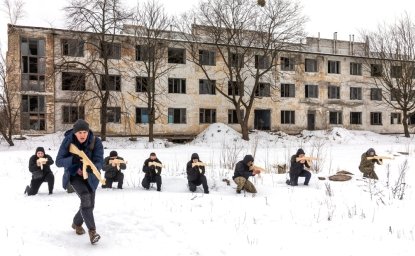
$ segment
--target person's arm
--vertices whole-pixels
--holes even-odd
[[[126,168],[127,167],[125,162],[123,158],[121,157],[117,157],[117,159],[124,161],[124,163],[120,163],[119,168],[120,166],[120,170],[125,170]]]
[[[111,171],[111,169],[114,167],[109,163],[110,157],[105,157],[104,162],[103,169],[102,169],[104,172]]]
[[[54,164],[54,161],[50,155],[45,155],[45,156],[47,159],[46,165],[50,166]]]
[[[69,151],[69,145],[70,143],[68,138],[65,138],[60,147],[56,158],[56,166],[59,167],[63,167],[66,169],[70,167],[73,163],[74,158],[79,159],[79,157],[74,157]]]
[[[91,160],[97,169],[100,170],[103,168],[104,160],[104,156],[103,158],[104,152],[104,151],[102,143],[100,139],[98,138],[95,139],[95,145],[92,154],[92,158]]]
[[[151,173],[150,172],[150,167],[148,165],[149,161],[150,160],[146,159],[143,165],[142,171],[147,174]]]
[[[37,171],[41,170],[39,166],[37,166],[37,159],[36,155],[33,155],[29,160],[29,171],[32,173],[36,171]]]

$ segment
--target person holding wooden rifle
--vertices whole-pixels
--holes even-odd
[[[103,158],[104,150],[101,140],[93,135],[89,128],[89,124],[85,121],[79,118],[74,124],[73,128],[65,132],[65,137],[59,149],[56,159],[56,165],[59,167],[64,167],[64,171],[62,184],[64,189],[68,187],[69,181],[80,200],[80,207],[73,218],[72,227],[77,235],[81,235],[86,232],[82,226],[85,221],[87,227],[90,241],[92,245],[99,241],[100,236],[96,231],[96,227],[94,218],[95,194],[99,182],[106,183],[101,177],[99,171],[103,166]]]
[[[301,177],[305,177],[304,185],[308,185],[311,178],[311,172],[310,172],[304,168],[310,168],[311,166],[309,161],[311,160],[315,160],[315,158],[310,157],[306,157],[305,154],[304,150],[300,148],[300,149],[297,150],[296,154],[291,157],[291,164],[289,173],[290,179],[286,181],[287,185],[296,186],[298,185],[298,178]]]
[[[209,194],[209,190],[206,177],[205,174],[205,168],[206,164],[201,161],[200,161],[199,157],[197,153],[193,153],[191,156],[191,160],[187,163],[187,176],[189,189],[191,192],[195,192],[197,187],[198,186],[202,185],[205,194]]]
[[[363,177],[374,179],[378,180],[378,177],[374,170],[375,163],[379,165],[383,164],[383,159],[385,159],[388,157],[381,157],[377,156],[375,151],[373,148],[369,148],[368,150],[361,155],[361,159],[359,167],[359,170],[363,173]]]
[[[235,168],[234,175],[232,178],[237,185],[236,192],[239,194],[243,190],[254,194],[258,193],[253,183],[248,180],[249,178],[258,174],[259,175],[261,171],[258,167],[253,166],[254,159],[252,155],[245,155],[245,157],[240,161],[236,164]]]
[[[150,184],[152,183],[156,183],[157,187],[157,191],[161,191],[162,180],[161,175],[162,167],[162,162],[159,160],[154,152],[152,152],[149,158],[145,160],[142,170],[145,174],[145,175],[142,181],[142,186],[147,190],[151,189],[150,188]]]
[[[48,184],[49,195],[53,194],[54,182],[54,176],[50,168],[50,166],[54,164],[52,157],[46,154],[43,147],[37,147],[35,154],[30,157],[29,162],[29,170],[32,174],[32,178],[30,186],[26,186],[24,193],[28,195],[28,196],[35,195],[38,193],[40,187],[43,182],[47,182]]]
[[[126,169],[126,164],[123,158],[118,156],[118,153],[115,151],[111,151],[109,156],[104,159],[104,165],[103,170],[105,174],[106,183],[102,185],[102,188],[112,188],[112,183],[114,182],[118,182],[117,187],[118,189],[122,189],[124,177],[124,174],[120,171]]]

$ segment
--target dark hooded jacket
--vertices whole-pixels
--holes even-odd
[[[187,169],[186,167],[187,173],[187,177],[188,181],[195,181],[199,180],[200,176],[204,175],[205,173],[205,167],[203,166],[198,166],[192,167],[193,159],[198,159],[196,160],[200,161],[199,157],[197,153],[193,153],[191,157],[191,159],[187,164]]]
[[[59,167],[64,167],[64,171],[62,183],[64,189],[66,189],[68,184],[70,180],[70,176],[78,175],[77,172],[78,169],[82,169],[82,163],[78,157],[69,152],[69,147],[71,143],[75,145],[79,149],[85,152],[88,157],[94,164],[98,170],[102,169],[104,161],[103,157],[104,151],[102,143],[100,139],[94,136],[91,130],[89,131],[87,140],[81,144],[76,137],[72,129],[65,132],[65,137],[59,149],[56,159],[56,165]],[[88,176],[88,182],[90,186],[95,191],[99,182],[98,178],[95,175],[90,173]],[[94,143],[93,149],[91,153],[91,144]],[[91,172],[90,168],[88,168],[88,172]]]
[[[153,165],[151,166],[149,166],[149,162],[156,162],[160,164],[162,164],[162,162],[157,158],[154,160],[153,160],[150,158],[149,158],[145,160],[142,170],[145,174],[150,176],[152,177],[157,175],[160,176],[162,168],[161,167],[157,167]],[[156,171],[157,169],[157,173]]]
[[[361,155],[361,161],[359,166],[359,170],[363,173],[369,173],[374,171],[374,164],[376,163],[380,165],[381,164],[382,164],[381,160],[374,159],[368,160],[367,157],[376,156],[378,156],[373,148],[369,148],[366,152]]]
[[[304,169],[304,167],[311,168],[306,160],[305,163],[301,163],[296,161],[296,158],[300,156],[298,155],[305,154],[304,150],[300,148],[301,149],[298,149],[297,153],[291,157],[290,173],[291,173],[294,175],[300,175],[300,174]]]
[[[248,162],[252,161],[253,163],[254,159],[252,155],[246,155],[243,160],[238,162],[235,167],[234,176],[231,178],[234,179],[238,177],[243,177],[247,180],[250,176],[254,176],[254,174],[252,170],[249,170]]]
[[[124,163],[120,163],[119,166],[120,170],[117,169],[117,166],[111,166],[113,165],[108,162],[113,159],[124,160],[122,157],[116,156],[113,158],[112,158],[109,156],[108,156],[104,159],[104,163],[103,170],[105,173],[105,177],[106,179],[110,178],[111,179],[117,176],[117,172],[121,172],[121,170],[125,170],[126,168],[126,164]]]
[[[50,172],[51,172],[50,166],[54,164],[52,157],[46,154],[45,155],[45,151],[43,147],[38,147],[35,152],[35,153],[29,160],[29,170],[32,174],[32,178],[34,179],[38,179],[43,177]],[[37,161],[39,158],[36,153],[40,151],[44,153],[44,154],[43,158],[47,158],[47,162],[43,165],[43,169],[42,169],[40,168],[42,167],[37,165]]]

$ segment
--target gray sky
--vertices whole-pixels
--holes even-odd
[[[406,11],[414,17],[415,13],[415,0],[409,0],[343,0],[338,1],[330,0],[299,0],[304,8],[303,13],[310,19],[305,28],[308,35],[316,37],[320,31],[320,37],[325,38],[333,38],[333,33],[338,32],[337,38],[341,40],[348,40],[350,34],[355,34],[357,39],[358,30],[363,28],[370,30],[374,30],[378,23],[386,21],[389,22],[401,15]],[[61,10],[68,2],[68,0],[25,0],[25,5],[26,17],[18,23],[21,25],[64,28],[64,15]],[[165,7],[168,13],[174,14],[189,10],[199,0],[159,0]],[[0,18],[0,38],[2,48],[5,48],[6,40],[7,21],[3,12]],[[137,0],[123,0],[127,5],[132,7],[136,4]],[[145,1],[139,0],[140,3]]]

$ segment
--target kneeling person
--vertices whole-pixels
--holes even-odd
[[[151,182],[152,183],[156,183],[157,185],[157,191],[161,191],[161,187],[162,181],[161,176],[162,164],[160,160],[159,160],[154,152],[152,152],[149,158],[145,160],[143,167],[143,171],[145,175],[142,181],[142,185],[147,191],[150,187]]]
[[[32,155],[29,161],[29,170],[32,174],[32,178],[30,186],[26,186],[24,193],[28,195],[36,195],[40,187],[43,182],[47,182],[48,186],[49,194],[53,194],[54,182],[54,176],[50,168],[50,166],[54,164],[52,157],[46,154],[43,147],[38,147],[36,150],[35,155]]]
[[[109,156],[104,159],[104,165],[103,170],[105,173],[106,184],[101,186],[103,187],[101,188],[112,188],[112,183],[114,182],[118,182],[117,187],[118,189],[122,189],[124,177],[124,174],[120,171],[126,169],[126,164],[123,158],[118,156],[118,153],[115,151],[111,151]]]
[[[209,193],[209,190],[206,177],[205,174],[205,163],[201,162],[197,153],[193,153],[191,157],[191,159],[187,164],[187,176],[189,189],[192,193],[196,191],[196,187],[202,185],[204,190],[204,193],[207,194]]]
[[[243,189],[247,192],[253,193],[257,193],[257,191],[255,187],[252,182],[248,181],[249,177],[254,176],[259,173],[259,171],[253,169],[253,165],[254,159],[252,155],[246,155],[243,160],[239,161],[236,165],[235,168],[234,175],[232,178],[237,185],[237,189],[236,191],[237,193],[241,193],[242,188]]]

